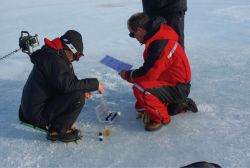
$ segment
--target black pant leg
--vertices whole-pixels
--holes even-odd
[[[164,86],[156,88],[154,88],[147,90],[149,92],[157,97],[164,103],[182,103],[188,96],[189,95],[191,86],[190,83],[186,83],[188,84],[178,84],[175,86]]]
[[[169,115],[175,115],[181,112],[182,110],[182,104],[188,96],[189,95],[191,86],[190,83],[186,83],[188,84],[178,84],[175,86],[165,86],[148,90],[149,92],[159,98],[163,103],[167,103],[168,104],[167,109]]]
[[[44,111],[43,110],[43,115],[45,116],[48,121],[49,125],[49,130],[52,131],[56,131],[60,133],[65,133],[72,125],[76,120],[82,109],[84,105],[85,101],[83,94],[83,92],[79,91],[63,95],[59,95],[54,98],[49,102],[48,103]]]
[[[176,12],[170,13],[164,16],[164,17],[167,21],[168,24],[176,31],[180,38],[179,37],[179,42],[183,48],[184,50],[184,21],[185,11],[178,11],[180,12]]]

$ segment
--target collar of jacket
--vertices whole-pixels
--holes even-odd
[[[56,38],[51,41],[49,39],[45,38],[44,41],[45,45],[46,45],[53,49],[58,50],[62,50],[63,48],[62,42],[61,42],[60,38]]]

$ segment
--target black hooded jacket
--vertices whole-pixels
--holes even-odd
[[[158,16],[164,16],[170,13],[184,11],[188,10],[187,9],[187,0],[142,0],[143,7],[143,11],[149,16],[151,17]]]
[[[88,92],[94,91],[98,89],[99,81],[95,78],[90,78],[78,80],[73,70],[72,64],[69,61],[62,49],[55,49],[57,44],[61,45],[59,38],[51,42],[51,44],[55,44],[55,46],[50,46],[46,45],[42,47],[42,49],[38,50],[31,55],[31,61],[34,65],[32,70],[23,89],[23,92],[21,102],[21,107],[24,115],[28,120],[37,121],[41,118],[42,112],[50,100],[57,96],[63,95],[77,91]]]

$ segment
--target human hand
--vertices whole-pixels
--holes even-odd
[[[104,85],[100,83],[99,82],[98,92],[101,94],[103,94],[105,90]]]
[[[126,70],[123,70],[118,73],[119,74],[121,78],[125,80],[126,76]]]
[[[84,95],[85,99],[90,99],[92,96],[91,92],[85,92]]]

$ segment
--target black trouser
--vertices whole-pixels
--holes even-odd
[[[173,115],[176,114],[182,110],[182,104],[188,96],[190,92],[191,84],[189,83],[185,83],[187,84],[178,84],[175,86],[164,86],[147,90],[149,92],[154,95],[160,100],[164,103],[168,103],[168,111],[169,115]]]
[[[185,84],[178,84],[175,86],[165,86],[154,88],[147,90],[149,92],[154,95],[160,100],[164,103],[182,103],[188,96],[190,92],[191,83],[187,83]]]
[[[180,38],[179,37],[179,42],[183,48],[184,50],[184,21],[185,11],[178,11],[180,12],[175,12],[167,14],[163,16],[167,21],[168,25],[169,25],[176,31]]]
[[[70,94],[61,95],[57,96],[50,100],[46,106],[46,107],[42,113],[42,114],[46,119],[49,127],[49,131],[56,131],[60,133],[65,133],[72,125],[76,120],[82,109],[85,103],[85,101],[82,90],[77,92],[69,93]]]

